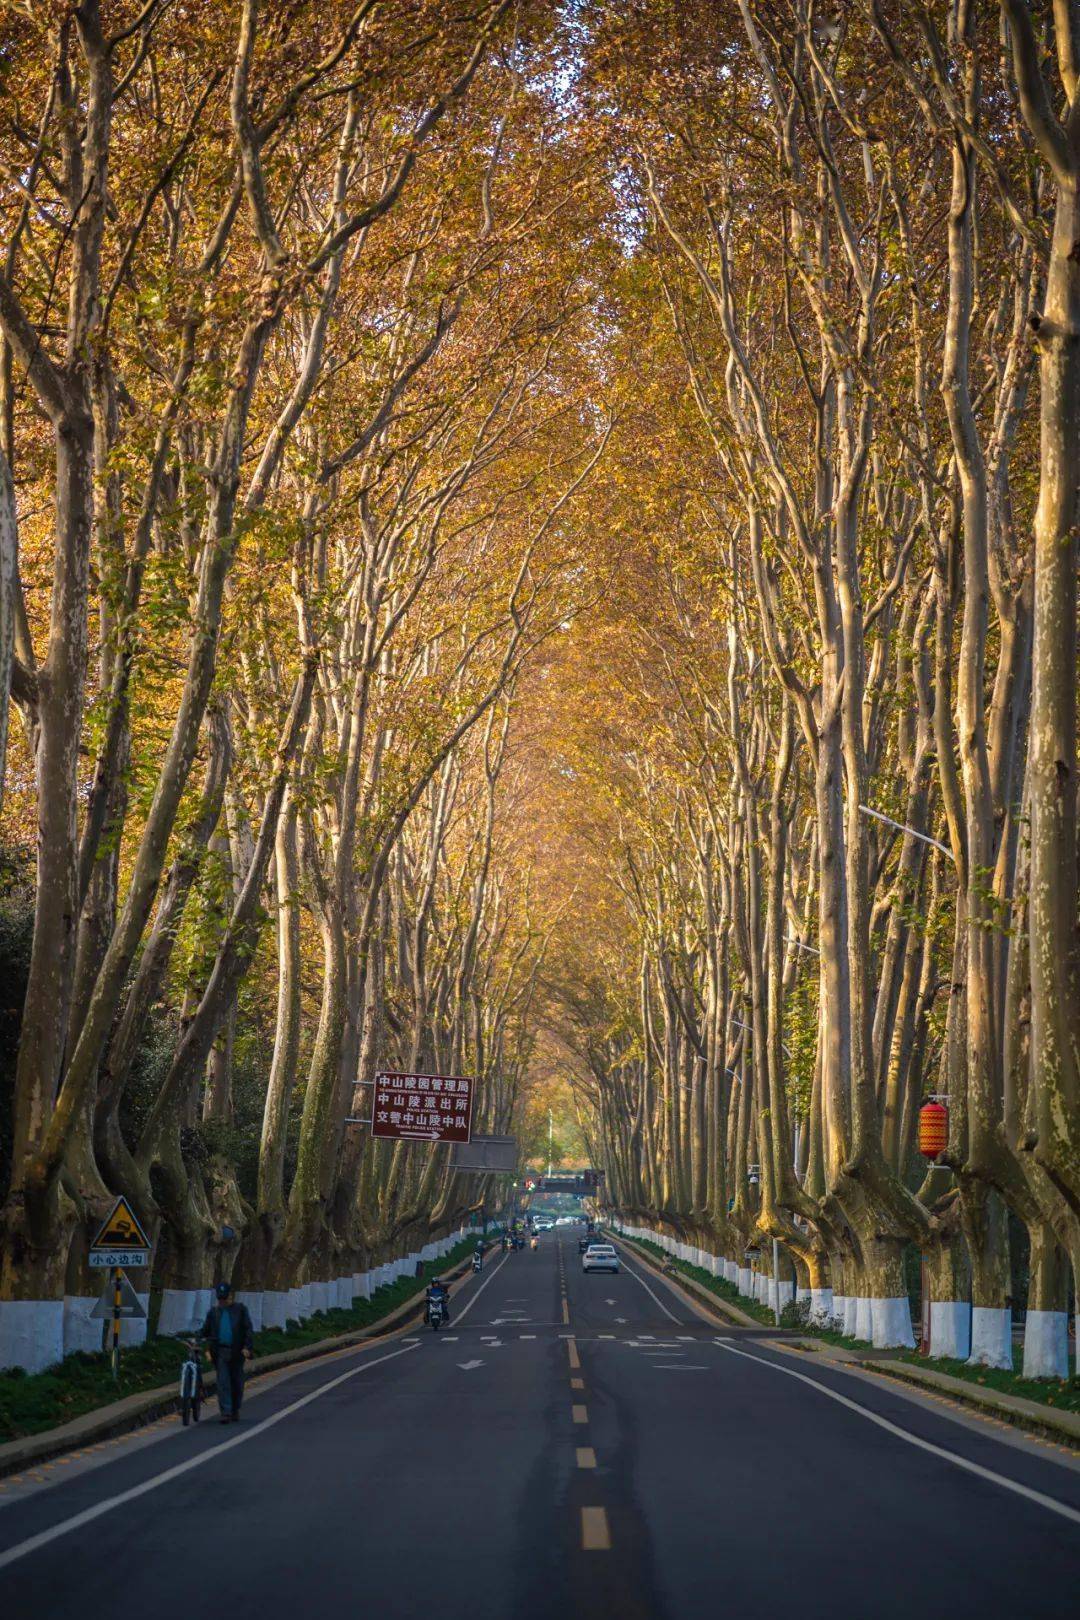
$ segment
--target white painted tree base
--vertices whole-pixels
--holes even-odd
[[[237,1302],[247,1307],[252,1323],[253,1331],[257,1333],[262,1330],[264,1323],[264,1293],[260,1290],[238,1290],[236,1294]]]
[[[739,1268],[737,1262],[730,1260],[725,1260],[724,1265],[724,1277],[732,1286],[739,1287]]]
[[[855,1331],[855,1338],[871,1343],[873,1335],[873,1320],[872,1303],[869,1296],[857,1296]]]
[[[19,1367],[30,1373],[40,1372],[63,1359],[64,1303],[62,1299],[37,1301],[33,1300],[0,1301],[0,1369]]]
[[[370,1298],[370,1276],[368,1272],[353,1274],[352,1285],[354,1299],[361,1299],[366,1300]]]
[[[912,1326],[909,1298],[905,1295],[897,1297],[879,1297],[870,1299],[872,1326],[872,1342],[875,1348],[914,1348],[915,1343]]]
[[[77,1352],[96,1353],[101,1351],[103,1346],[103,1323],[99,1320],[90,1320],[90,1313],[96,1305],[98,1296],[66,1296],[63,1302],[63,1354],[65,1358]]]
[[[974,1306],[972,1312],[970,1365],[979,1365],[1012,1370],[1011,1312],[1009,1308],[995,1308]]]
[[[334,1307],[336,1303],[336,1284],[325,1281],[311,1282],[311,1310],[312,1314],[320,1313]]]
[[[1068,1319],[1066,1311],[1049,1311],[1028,1309],[1024,1332],[1023,1375],[1032,1378],[1067,1378],[1069,1373],[1068,1348]]]
[[[844,1335],[852,1338],[857,1337],[858,1296],[845,1296],[844,1303],[844,1314],[842,1331]]]
[[[265,1290],[262,1296],[262,1325],[264,1329],[285,1329],[287,1324],[289,1291]]]
[[[778,1309],[782,1313],[787,1306],[795,1302],[795,1284],[790,1280],[781,1280],[778,1286]]]
[[[835,1312],[833,1292],[831,1288],[809,1289],[810,1307],[810,1322],[815,1325],[825,1327],[831,1326]]]
[[[935,1357],[946,1357],[966,1361],[971,1352],[971,1308],[967,1301],[932,1301],[930,1307],[930,1356]]]
[[[182,1336],[197,1332],[201,1328],[214,1296],[213,1291],[209,1287],[200,1289],[164,1289],[162,1293],[161,1306],[156,1333],[160,1336]]]
[[[311,1300],[311,1284],[299,1285],[288,1289],[288,1302],[287,1309],[289,1319],[294,1319],[300,1321],[306,1320],[312,1313]]]
[[[119,1341],[121,1348],[131,1348],[145,1343],[147,1339],[147,1316],[135,1319],[121,1320]],[[137,1297],[144,1311],[148,1313],[150,1297],[149,1292],[137,1291]]]
[[[738,1292],[744,1297],[753,1298],[753,1274],[749,1268],[739,1267],[737,1277],[737,1284]]]

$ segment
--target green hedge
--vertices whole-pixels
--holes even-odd
[[[76,1353],[46,1371],[31,1376],[15,1368],[0,1372],[0,1442],[39,1433],[130,1395],[158,1388],[177,1378],[184,1352],[182,1342],[175,1337],[151,1338],[145,1344],[121,1350],[119,1381],[113,1381],[107,1354]],[[404,1276],[378,1289],[370,1300],[357,1300],[352,1308],[317,1312],[302,1323],[294,1320],[285,1329],[271,1328],[255,1334],[255,1356],[267,1356],[371,1325],[423,1291],[431,1277],[461,1262],[475,1247],[475,1235],[464,1239],[438,1261],[425,1262],[422,1276]]]

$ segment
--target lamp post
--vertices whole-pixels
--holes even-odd
[[[860,804],[859,809],[863,813],[932,846],[952,859],[952,851],[944,844],[937,840],[866,805]]]

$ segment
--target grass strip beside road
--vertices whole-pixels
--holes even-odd
[[[897,1349],[878,1351],[867,1341],[851,1338],[837,1332],[805,1325],[785,1313],[781,1324],[798,1332],[801,1337],[819,1340],[848,1351],[857,1357],[864,1356],[869,1367],[885,1356],[893,1362],[905,1362],[915,1369],[934,1371],[981,1388],[1080,1415],[1080,1377],[1038,1379],[1023,1376],[1023,1347],[1014,1346],[1014,1371],[973,1365],[955,1358],[922,1356],[916,1351]]]
[[[107,1355],[79,1352],[39,1374],[28,1375],[16,1369],[0,1370],[0,1442],[36,1435],[129,1396],[157,1389],[178,1377],[184,1351],[181,1339],[163,1336],[121,1351],[119,1381],[113,1381]],[[438,1261],[425,1262],[422,1276],[403,1277],[377,1290],[370,1300],[357,1299],[352,1308],[321,1311],[301,1322],[294,1321],[285,1329],[267,1329],[255,1334],[255,1358],[266,1357],[373,1325],[421,1293],[432,1276],[448,1270],[466,1258],[476,1244],[474,1235],[464,1239]]]

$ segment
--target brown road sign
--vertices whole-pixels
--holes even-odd
[[[372,1090],[371,1133],[373,1137],[437,1142],[468,1143],[471,1136],[473,1081],[469,1077],[383,1073],[377,1075]]]

